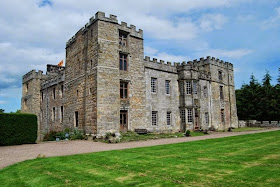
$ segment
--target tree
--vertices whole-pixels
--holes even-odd
[[[278,68],[278,73],[279,73],[277,81],[280,86],[280,68]]]
[[[4,109],[0,109],[0,113],[4,113],[5,110]]]

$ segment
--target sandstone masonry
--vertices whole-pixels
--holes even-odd
[[[109,131],[115,132],[139,129],[145,129],[152,132],[183,132],[187,129],[196,130],[214,128],[223,130],[232,127],[238,127],[234,83],[233,64],[212,57],[202,58],[190,62],[176,63],[158,61],[149,57],[144,58],[143,43],[143,31],[132,25],[128,26],[125,22],[118,23],[117,17],[113,15],[106,17],[104,12],[97,12],[95,16],[66,43],[66,66],[48,65],[46,74],[40,71],[33,70],[23,76],[22,107],[22,112],[36,114],[38,118],[38,140],[42,140],[44,134],[50,131],[60,131],[66,128],[81,130],[89,134],[97,134],[101,135]]]

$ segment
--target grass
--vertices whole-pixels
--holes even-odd
[[[263,130],[268,128],[260,127],[240,127],[242,128],[238,128],[232,129],[232,132],[237,132],[250,131]]]
[[[102,152],[78,155],[47,158],[40,158],[23,162],[0,170],[0,180],[1,186],[91,186],[255,186],[280,186],[280,131],[269,132],[207,140],[149,147],[132,149]]]
[[[157,134],[151,133],[140,135],[134,132],[127,132],[122,134],[121,142],[139,141],[143,141],[151,139],[169,138],[183,137],[186,136],[182,133],[165,133]],[[202,132],[191,132],[191,136],[201,136],[206,135]]]

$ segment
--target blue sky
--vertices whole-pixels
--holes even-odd
[[[144,45],[145,55],[172,62],[179,62],[197,59],[201,57],[212,56],[233,63],[235,71],[235,78],[236,88],[240,88],[243,83],[249,83],[249,76],[253,73],[260,83],[267,69],[273,78],[272,83],[276,84],[280,62],[280,0],[174,0],[170,1],[154,0],[131,1],[121,0],[95,0],[87,1],[65,0],[11,0],[0,2],[0,107],[7,112],[20,110],[21,88],[21,79],[22,75],[33,69],[46,71],[46,64],[56,64],[65,58],[65,43],[72,36],[98,11],[104,11],[106,15],[113,14],[118,16],[119,23],[124,21],[144,30]]]

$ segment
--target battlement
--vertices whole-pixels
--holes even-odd
[[[22,77],[22,83],[24,83],[32,79],[41,79],[42,77],[43,71],[39,70],[37,73],[36,70],[32,69],[34,70],[32,70],[24,75]]]
[[[177,68],[176,70],[177,63],[173,63],[173,64],[170,62],[165,63],[164,59],[159,61],[155,58],[154,57],[152,61],[149,56],[145,56],[144,63],[146,68],[147,67],[153,69],[155,69],[168,72],[177,73]]]
[[[156,58],[153,58],[153,61],[149,56],[145,56],[144,62],[145,61],[147,66],[148,63],[156,64],[161,65],[157,67],[160,69],[162,67],[166,66],[175,67],[179,70],[186,69],[191,70],[189,69],[198,70],[200,66],[203,66],[209,64],[215,65],[225,69],[233,70],[233,64],[228,62],[224,62],[224,61],[217,58],[208,56],[205,58],[203,57],[198,60],[199,59],[194,59],[193,61],[189,61],[187,62],[183,61],[182,63],[175,63],[177,62],[172,63],[170,62],[164,63],[164,60],[160,60],[159,63]]]
[[[47,74],[50,73],[59,73],[65,70],[65,67],[63,66],[54,65],[50,64],[47,64]]]
[[[110,14],[109,17],[106,17],[104,12],[102,12],[98,11],[94,16],[90,18],[88,23],[86,23],[84,27],[83,27],[72,37],[66,42],[66,48],[70,45],[76,41],[76,37],[79,33],[83,33],[87,32],[88,28],[94,23],[98,20],[109,22],[116,24],[118,24],[118,27],[119,29],[129,33],[130,36],[136,37],[142,39],[143,39],[143,30],[139,29],[137,32],[136,27],[137,26],[132,25],[132,24],[128,27],[126,22],[121,22],[121,24],[118,23],[118,20],[116,15],[114,15]]]

